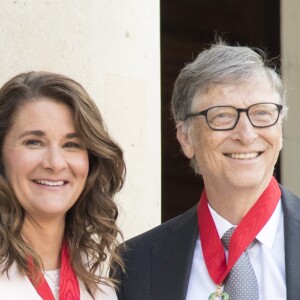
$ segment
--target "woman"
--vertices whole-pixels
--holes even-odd
[[[116,299],[112,281],[106,277],[105,269],[113,265],[123,265],[115,248],[120,232],[116,224],[118,209],[113,199],[116,192],[120,190],[124,181],[125,168],[122,151],[110,137],[106,130],[97,107],[80,84],[64,76],[45,72],[31,72],[18,75],[6,83],[0,90],[0,140],[1,154],[0,177],[0,299],[71,299]],[[108,264],[104,265],[108,258]]]

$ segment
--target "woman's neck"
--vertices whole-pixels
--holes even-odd
[[[65,223],[64,220],[57,220],[38,222],[30,218],[25,217],[24,223],[22,229],[22,236],[25,241],[31,245],[41,258],[45,270],[52,270],[60,268],[61,253],[62,239],[63,241]]]

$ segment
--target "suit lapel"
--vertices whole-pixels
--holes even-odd
[[[153,268],[152,277],[152,299],[177,300],[184,300],[186,296],[195,246],[198,234],[197,217],[197,210],[196,206],[191,209],[181,216],[174,220],[174,227],[170,226],[170,231],[168,236],[164,242],[154,244],[152,248],[152,264]]]
[[[296,196],[282,188],[282,200],[284,216],[284,224],[285,256],[286,274],[287,296],[287,300],[298,299],[299,297],[300,268],[300,200]]]

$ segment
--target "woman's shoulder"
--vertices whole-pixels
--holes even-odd
[[[2,290],[2,285],[6,285],[11,283],[16,280],[20,281],[18,280],[24,279],[23,277],[18,270],[17,266],[14,262],[8,270],[8,272],[4,271],[3,270],[3,266],[0,266],[0,290]]]
[[[103,284],[99,284],[99,290],[97,290],[94,296],[94,299],[97,300],[117,300],[117,296],[115,291],[114,288],[109,285]],[[80,299],[83,300],[92,300],[92,298],[85,288],[83,284],[84,283],[79,282],[80,286]]]
[[[101,284],[103,285],[100,285],[101,292],[99,291],[96,295],[95,300],[101,299],[102,300],[117,300],[117,296],[114,288],[108,285]],[[98,294],[99,292],[99,296]]]
[[[99,289],[96,292],[94,296],[95,300],[116,300],[118,299],[114,288],[110,285],[109,281],[102,276],[101,275],[101,270],[99,267],[96,272],[97,275],[102,277],[104,281],[107,280],[107,283],[102,283],[98,285]],[[92,299],[88,292],[86,290],[83,283],[79,281],[81,297],[80,298],[84,300],[88,300]],[[91,259],[86,257],[87,256],[82,255],[82,260],[86,265],[90,265],[92,261]]]
[[[0,300],[4,300],[8,299],[17,300],[21,299],[24,300],[42,300],[37,293],[27,277],[19,272],[16,264],[14,263],[9,269],[7,273],[5,272],[0,274]]]

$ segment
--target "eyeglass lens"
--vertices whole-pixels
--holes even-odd
[[[260,127],[266,127],[274,125],[278,119],[279,111],[276,105],[272,103],[260,103],[249,107],[246,111],[249,119],[253,126]],[[213,107],[207,111],[207,121],[210,127],[214,129],[226,129],[233,128],[236,124],[238,120],[239,116],[239,112],[236,108],[228,106],[222,106],[218,107]]]

